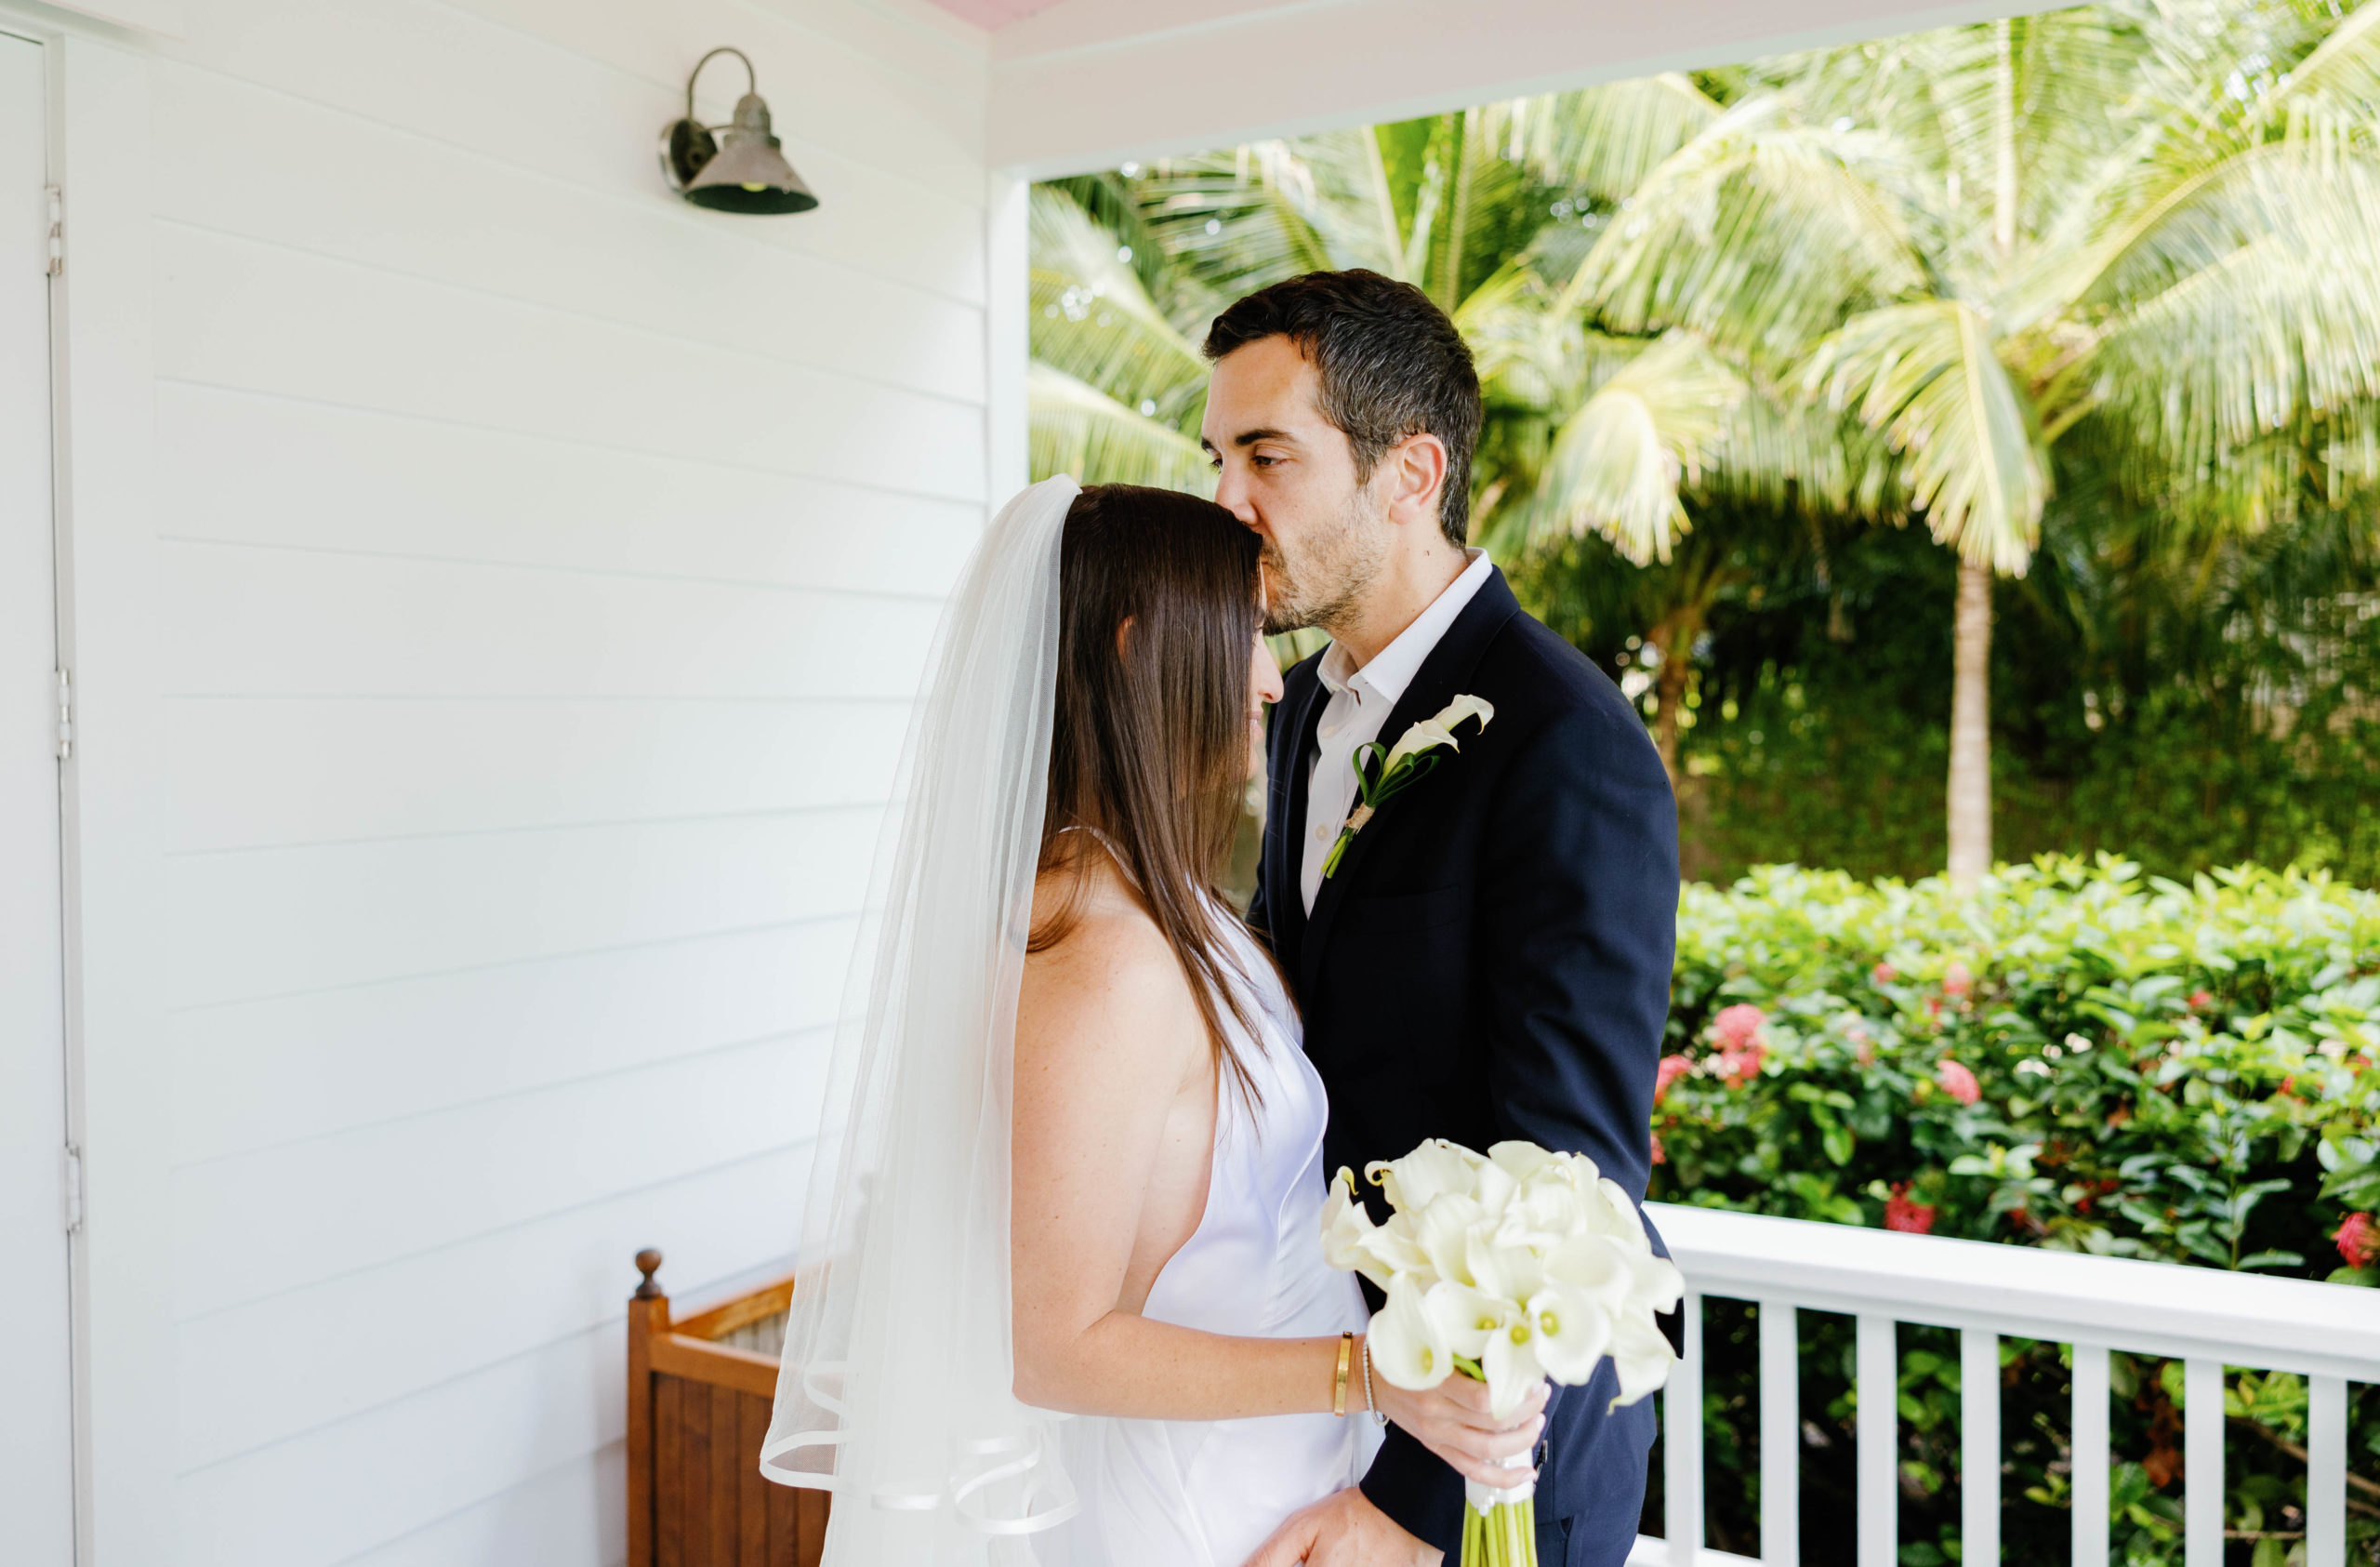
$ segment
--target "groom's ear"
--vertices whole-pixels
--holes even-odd
[[[1388,518],[1396,524],[1417,523],[1436,530],[1440,523],[1440,502],[1448,465],[1448,453],[1441,438],[1424,431],[1406,437],[1390,447],[1381,459]]]

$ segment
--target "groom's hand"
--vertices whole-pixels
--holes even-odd
[[[1440,1567],[1444,1553],[1407,1533],[1371,1504],[1358,1488],[1346,1488],[1291,1515],[1248,1561],[1245,1567],[1291,1567],[1302,1562],[1316,1567]]]

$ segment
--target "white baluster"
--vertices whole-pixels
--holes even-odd
[[[2074,1567],[2108,1567],[2109,1516],[2109,1378],[2108,1351],[2104,1347],[2076,1343],[2073,1347],[2072,1377],[2071,1499],[2072,1557]]]
[[[1797,1311],[1790,1302],[1765,1299],[1759,1303],[1759,1394],[1761,1446],[1761,1551],[1764,1567],[1798,1567],[1798,1503],[1800,1491]]]
[[[1895,1567],[1897,1557],[1897,1359],[1896,1323],[1894,1318],[1863,1314],[1857,1318],[1857,1567]]]
[[[2001,1384],[1998,1335],[1970,1328],[1961,1335],[1962,1388],[1962,1536],[1964,1567],[1995,1567],[2000,1560],[2001,1464]]]
[[[2221,1361],[2191,1359],[2185,1361],[2185,1567],[2222,1567],[2225,1478],[2224,1368]]]
[[[2346,1560],[2347,1387],[2343,1379],[2332,1376],[2309,1377],[2308,1473],[2307,1497],[2307,1567],[2344,1567]]]
[[[1689,1290],[1683,1298],[1685,1353],[1672,1371],[1662,1396],[1665,1501],[1665,1533],[1671,1567],[1693,1567],[1703,1538],[1702,1454],[1702,1347],[1701,1295]]]

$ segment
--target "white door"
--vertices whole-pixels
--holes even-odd
[[[68,1240],[63,1220],[66,1104],[51,456],[44,51],[35,44],[0,33],[0,1253],[8,1271],[0,1300],[0,1556],[27,1567],[73,1567],[73,1487]]]

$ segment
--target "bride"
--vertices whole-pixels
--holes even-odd
[[[1359,1478],[1388,1418],[1468,1476],[1509,1484],[1541,1428],[1542,1388],[1509,1425],[1490,1418],[1482,1387],[1459,1376],[1417,1395],[1369,1374],[1359,1286],[1324,1263],[1318,1233],[1326,1103],[1278,972],[1213,889],[1281,681],[1260,635],[1259,539],[1223,508],[1170,492],[1051,479],[1011,501],[987,533],[944,618],[906,771],[865,984],[833,1057],[804,1232],[805,1264],[760,1467],[771,1481],[834,1491],[826,1567],[1027,1562],[1051,1567],[1236,1567],[1291,1512]]]

